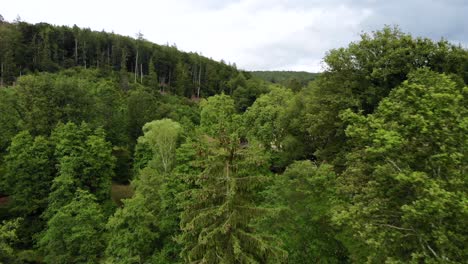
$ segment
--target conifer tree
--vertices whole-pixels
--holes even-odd
[[[125,48],[122,48],[121,54],[120,65],[119,78],[120,76],[120,84],[121,88],[123,91],[127,91],[129,88],[129,84],[127,66],[127,52]]]
[[[175,67],[175,75],[174,94],[176,94],[182,96],[190,96],[191,94],[191,82],[190,78],[189,71],[186,65],[183,61],[178,61]]]
[[[145,79],[148,86],[154,89],[155,89],[159,88],[159,84],[158,77],[155,67],[153,57],[151,57],[149,63],[149,74],[147,78]]]
[[[202,173],[198,176],[197,183],[198,187],[190,191],[190,201],[185,207],[181,217],[182,234],[178,237],[183,246],[181,254],[185,262],[194,263],[280,263],[284,260],[285,254],[268,236],[255,229],[253,222],[267,213],[266,209],[256,206],[259,200],[258,193],[268,179],[260,174],[267,165],[263,156],[253,147],[243,147],[240,143],[235,124],[236,117],[232,115],[234,108],[234,103],[232,99],[225,95],[211,97],[202,104],[201,121],[202,127],[208,134],[202,139],[208,150],[200,158],[206,160],[206,164]]]

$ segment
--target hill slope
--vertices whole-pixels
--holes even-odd
[[[151,86],[157,86],[174,94],[188,96],[207,96],[221,92],[224,88],[226,82],[238,73],[236,69],[222,62],[217,62],[197,54],[179,51],[176,46],[158,45],[145,40],[141,34],[136,39],[111,33],[93,31],[76,27],[56,26],[45,23],[31,24],[24,22],[17,22],[11,23],[0,20],[0,86],[11,84],[15,82],[18,76],[33,72],[56,72],[63,69],[79,66],[86,68],[94,67],[100,69],[106,74],[113,72],[120,72],[120,74],[131,72],[130,76],[123,78],[122,88],[128,88],[125,82],[130,81],[144,83]]]

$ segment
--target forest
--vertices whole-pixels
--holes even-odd
[[[460,45],[413,36],[395,27],[387,26],[378,31],[362,33],[360,39],[344,47],[328,51],[323,57],[324,71],[319,74],[284,72],[249,72],[237,69],[236,65],[181,51],[174,45],[158,45],[145,40],[141,33],[134,38],[83,28],[0,20],[0,263],[123,263],[298,263],[466,263],[468,259],[468,176],[468,50]]]

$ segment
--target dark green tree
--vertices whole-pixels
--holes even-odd
[[[21,116],[18,110],[18,105],[16,91],[14,88],[2,88],[0,91],[0,122],[3,126],[0,126],[0,152],[5,151],[10,144],[12,139],[20,130],[20,120]]]
[[[129,123],[128,126],[130,138],[133,142],[134,145],[138,137],[142,135],[142,127],[147,123],[154,120],[161,119],[168,112],[163,109],[160,109],[161,105],[161,95],[156,94],[152,91],[143,88],[139,86],[138,88],[129,92],[127,99],[128,119]]]
[[[236,135],[236,126],[233,121],[234,101],[225,95],[210,97],[202,104],[201,119],[201,129],[207,133],[203,138],[207,147],[202,159],[206,160],[206,165],[196,181],[198,188],[193,189],[189,192],[191,200],[185,206],[181,218],[182,233],[178,238],[183,247],[181,254],[185,262],[208,263],[279,263],[283,261],[285,256],[283,251],[266,235],[255,229],[253,221],[265,214],[267,210],[258,206],[258,193],[268,179],[261,175],[267,163],[254,147],[241,147],[239,139]]]
[[[127,67],[127,51],[124,47],[121,51],[120,68],[119,74],[120,82],[120,86],[123,91],[125,91],[129,90],[128,70]]]
[[[190,78],[188,67],[186,65],[183,61],[179,61],[176,65],[175,70],[174,95],[175,94],[182,96],[191,96],[193,83]]]
[[[232,98],[234,99],[236,108],[238,112],[244,112],[247,108],[251,106],[260,95],[268,92],[269,90],[267,84],[259,79],[252,78],[245,81],[245,86],[241,86],[243,82],[241,81],[237,82],[238,86],[236,88],[232,93]]]
[[[0,88],[15,81],[18,75],[19,71],[18,66],[19,66],[15,60],[15,56],[19,49],[23,45],[20,45],[21,35],[14,26],[6,23],[0,23]]]
[[[94,101],[88,89],[96,84],[75,76],[71,77],[63,75],[56,75],[44,73],[35,76],[30,75],[20,78],[17,90],[18,109],[22,118],[22,128],[28,130],[35,135],[39,134],[46,136],[54,129],[58,122],[74,122],[79,123],[83,121],[92,121],[94,112]]]
[[[128,134],[128,112],[126,98],[119,90],[120,90],[116,82],[104,80],[99,82],[93,92],[93,96],[95,97],[95,108],[93,122],[103,127],[106,132],[106,138],[114,145],[121,146],[125,146],[129,143]]]
[[[148,75],[145,79],[145,81],[146,85],[153,89],[158,90],[159,90],[159,81],[157,72],[155,67],[155,63],[153,58],[152,56],[149,62],[149,71]]]

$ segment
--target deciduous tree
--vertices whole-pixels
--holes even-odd
[[[345,196],[347,204],[335,217],[335,221],[346,226],[353,235],[354,241],[348,244],[363,243],[369,252],[363,257],[372,262],[462,262],[468,257],[464,248],[467,242],[466,221],[468,217],[466,209],[466,174],[468,161],[466,156],[468,130],[467,121],[467,88],[456,84],[448,76],[422,69],[410,74],[408,80],[391,92],[389,96],[380,103],[375,113],[367,116],[347,112],[342,116],[352,123],[346,132],[354,148],[347,157],[348,169],[343,173],[341,190]],[[352,251],[352,257],[359,258],[360,252]]]
[[[58,210],[50,220],[48,220],[47,227],[39,242],[39,246],[44,255],[44,261],[47,263],[96,263],[102,257],[105,243],[103,239],[105,220],[101,209],[94,196],[87,191],[77,190],[72,201]]]

